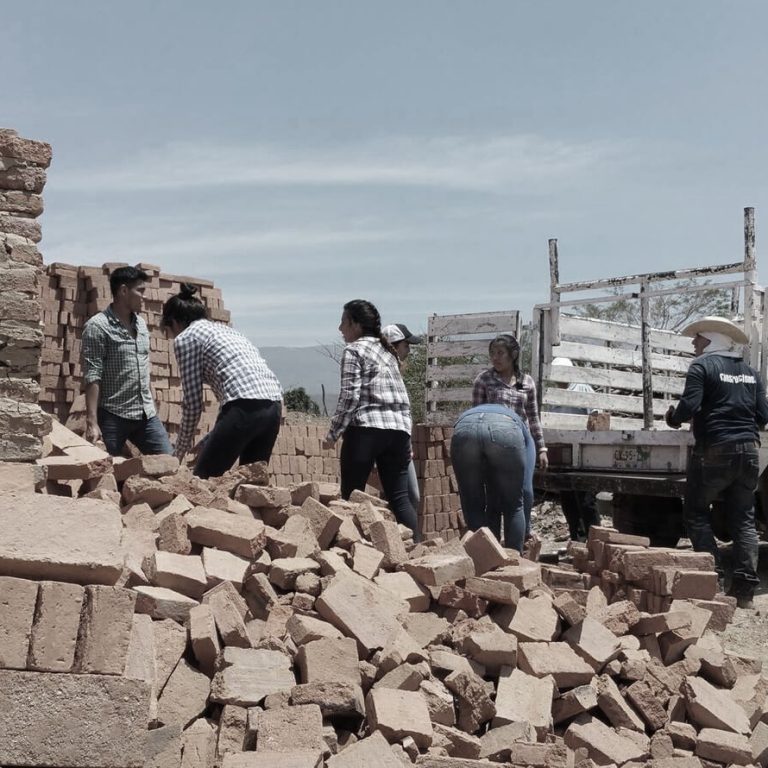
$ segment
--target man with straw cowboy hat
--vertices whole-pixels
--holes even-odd
[[[695,442],[687,473],[685,504],[685,519],[688,535],[696,551],[712,553],[722,584],[724,572],[711,524],[710,507],[718,496],[723,500],[727,524],[733,541],[731,582],[728,594],[736,596],[739,608],[751,608],[755,589],[760,583],[757,575],[758,543],[754,513],[754,496],[759,476],[758,447],[760,443],[759,432],[768,422],[768,404],[763,383],[758,373],[743,360],[747,337],[740,327],[725,318],[709,316],[690,324],[681,331],[682,335],[691,337],[695,355],[686,376],[684,391],[676,408],[671,405],[665,416],[669,427],[679,428],[683,422],[691,421]]]

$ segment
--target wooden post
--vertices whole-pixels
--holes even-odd
[[[531,334],[531,374],[537,388],[538,408],[541,409],[541,402],[545,385],[544,376],[540,332],[540,325],[543,312],[540,308],[534,307],[532,315]]]
[[[760,357],[759,332],[756,326],[755,297],[754,287],[757,283],[755,245],[755,231],[754,208],[748,206],[744,211],[744,273],[745,277],[744,300],[744,330],[748,338],[750,353],[750,364],[756,368],[760,369]]]
[[[642,352],[643,412],[643,429],[648,430],[653,428],[653,390],[651,360],[649,300],[646,295],[648,287],[648,280],[642,279],[640,287],[641,330]]]
[[[559,280],[559,263],[558,256],[557,239],[549,239],[548,243],[549,249],[550,293],[549,328],[550,334],[549,339],[549,343],[554,346],[560,344],[559,303],[560,299]]]

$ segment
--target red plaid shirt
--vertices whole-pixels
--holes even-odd
[[[515,383],[510,385],[503,381],[493,368],[484,371],[477,376],[473,384],[472,402],[474,406],[485,404],[499,404],[512,409],[527,423],[538,452],[545,449],[543,432],[539,416],[535,383],[530,375],[524,375],[521,389]]]

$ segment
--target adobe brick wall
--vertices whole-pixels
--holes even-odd
[[[43,337],[39,324],[41,310],[38,292],[41,279],[43,259],[37,245],[41,238],[41,230],[37,218],[43,210],[42,192],[46,179],[46,170],[51,160],[51,146],[45,143],[22,138],[13,130],[0,128],[0,284],[3,288],[0,292],[0,461],[32,461],[42,455],[42,437],[50,431],[50,419],[37,405],[39,388],[37,380]]]

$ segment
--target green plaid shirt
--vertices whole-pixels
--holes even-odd
[[[138,420],[156,415],[156,410],[150,388],[150,337],[145,321],[135,313],[132,317],[132,325],[135,332],[135,338],[121,322],[110,305],[107,309],[91,317],[84,327],[82,338],[82,353],[85,384],[100,381],[99,406],[116,415],[127,419]]]

